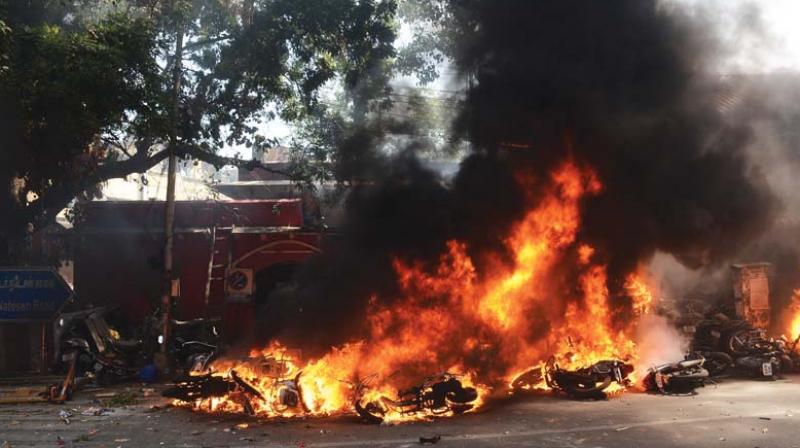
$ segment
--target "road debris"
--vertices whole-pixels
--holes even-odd
[[[71,418],[73,414],[65,410],[61,410],[58,415],[61,420],[66,424],[70,424],[70,418]]]
[[[111,414],[113,412],[111,409],[100,407],[92,406],[82,411],[80,415],[89,416],[103,416]]]
[[[419,437],[419,442],[421,445],[432,444],[430,445],[436,444],[441,440],[441,436],[440,435],[436,435],[432,437]]]
[[[138,400],[138,397],[136,393],[131,391],[123,391],[115,394],[102,401],[102,405],[106,407],[118,407],[137,404]]]

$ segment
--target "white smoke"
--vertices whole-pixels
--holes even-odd
[[[667,321],[664,317],[655,315],[644,315],[638,326],[636,338],[639,354],[639,365],[635,367],[638,372],[643,372],[652,367],[660,364],[676,362],[682,360],[689,345],[689,340]]]

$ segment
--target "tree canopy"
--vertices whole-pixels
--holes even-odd
[[[261,133],[259,123],[277,117],[289,122],[303,120],[321,111],[320,92],[333,82],[343,85],[351,120],[362,120],[387,90],[392,69],[423,70],[423,61],[400,61],[395,51],[397,3],[393,0],[240,0],[71,0],[0,0],[0,131],[4,137],[0,154],[0,182],[8,187],[0,202],[0,212],[5,218],[0,226],[0,257],[8,257],[8,243],[53,221],[55,215],[79,195],[94,195],[99,182],[144,171],[162,161],[173,151],[180,157],[198,159],[217,165],[231,164],[256,166],[258,162],[224,157],[216,153],[222,146],[269,147],[274,141]]]

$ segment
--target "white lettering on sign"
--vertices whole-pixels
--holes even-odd
[[[0,302],[0,311],[9,312],[28,312],[32,310],[32,303],[20,302]]]
[[[0,280],[0,289],[9,289],[9,290],[26,288],[27,289],[52,289],[56,287],[56,282],[52,279],[28,279],[20,280],[20,278],[15,276],[14,278],[8,279]]]

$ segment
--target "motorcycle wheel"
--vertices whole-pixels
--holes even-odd
[[[471,387],[466,387],[457,391],[449,392],[445,395],[447,405],[450,410],[457,414],[465,412],[473,408],[474,406],[472,402],[478,398],[478,393],[476,389]]]
[[[717,376],[721,374],[733,365],[733,358],[725,352],[709,352],[705,357],[705,361],[702,366],[708,371],[708,376]]]
[[[356,412],[362,420],[363,422],[371,424],[379,424],[383,422],[386,414],[386,409],[382,406],[374,401],[370,401],[364,405],[361,404],[360,400],[356,400],[355,407]]]
[[[569,382],[561,385],[562,390],[569,395],[578,398],[593,397],[598,395],[610,385],[613,380],[609,377],[604,377],[602,381],[599,382],[590,378],[584,378]]]
[[[543,380],[542,370],[541,366],[530,370],[519,375],[513,380],[511,385],[513,390],[526,390],[531,389],[538,384]]]
[[[749,339],[749,332],[752,330],[746,329],[739,329],[727,334],[723,336],[724,346],[725,350],[732,356],[743,356],[748,354],[747,343]]]

